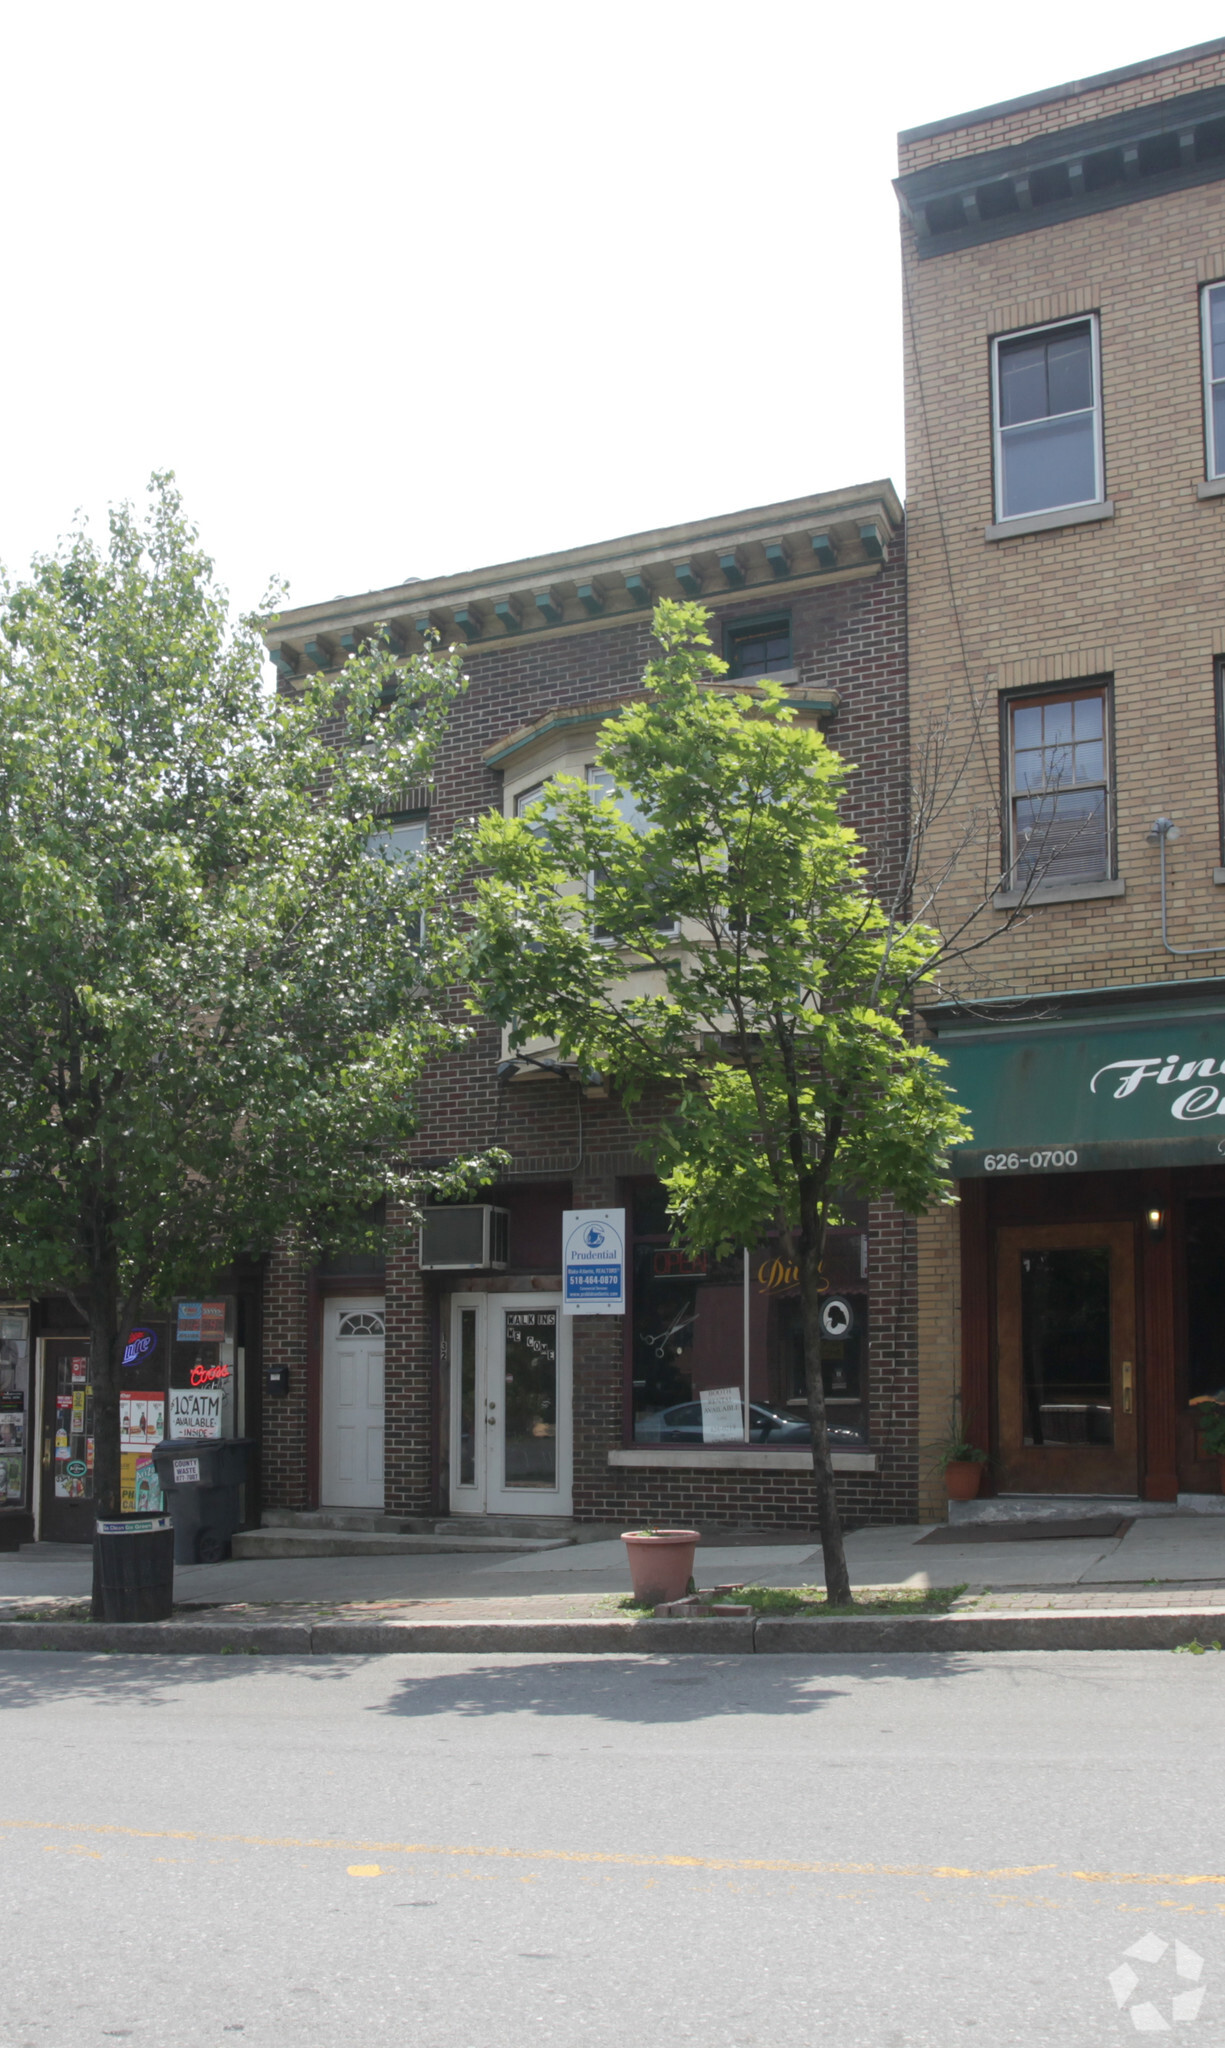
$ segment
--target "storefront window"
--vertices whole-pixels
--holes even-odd
[[[202,1439],[232,1438],[238,1433],[240,1361],[236,1344],[236,1301],[229,1296],[208,1300],[176,1301],[171,1334],[168,1435],[175,1439],[196,1437]]]
[[[697,1445],[744,1442],[746,1263],[742,1252],[721,1261],[679,1250],[669,1239],[664,1189],[652,1182],[639,1187],[633,1203],[632,1405],[634,1442],[641,1444]],[[750,1442],[759,1447],[786,1449],[809,1445],[798,1276],[772,1245],[753,1249],[747,1263]],[[867,1441],[867,1303],[865,1218],[831,1233],[826,1255],[822,1346],[823,1380],[832,1443],[846,1447]]]
[[[26,1504],[26,1457],[29,1446],[30,1385],[29,1364],[29,1311],[26,1305],[0,1304],[0,1507],[20,1507]]]
[[[1188,1201],[1186,1211],[1187,1297],[1188,1335],[1188,1399],[1214,1394],[1225,1387],[1225,1200],[1214,1198]]]

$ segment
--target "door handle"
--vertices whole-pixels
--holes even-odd
[[[1122,1364],[1122,1402],[1124,1415],[1130,1415],[1133,1411],[1133,1363],[1129,1360],[1124,1360]]]

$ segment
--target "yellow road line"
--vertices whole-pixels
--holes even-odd
[[[1106,1885],[1225,1886],[1225,1875],[1063,1870],[1052,1864],[988,1867],[699,1856],[460,1845],[370,1839],[271,1837],[237,1833],[150,1829],[116,1824],[89,1824],[0,1818],[0,1832],[55,1832],[75,1835],[298,1850],[324,1850],[345,1854],[373,1852],[411,1856],[653,1868],[756,1872],[784,1874],[904,1877],[996,1881],[1042,1874],[1084,1883]]]

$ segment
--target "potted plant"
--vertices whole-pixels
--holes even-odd
[[[1193,1398],[1189,1404],[1197,1412],[1195,1417],[1202,1455],[1215,1458],[1218,1462],[1220,1489],[1225,1493],[1225,1388],[1213,1394]]]
[[[947,1493],[949,1500],[966,1501],[976,1498],[981,1486],[983,1467],[987,1459],[987,1453],[967,1441],[963,1433],[955,1432],[953,1437],[941,1449],[937,1463],[946,1483]]]
[[[647,1527],[621,1534],[626,1548],[634,1597],[637,1604],[650,1607],[681,1599],[689,1589],[692,1579],[695,1548],[700,1539],[698,1531],[690,1529],[658,1529]]]

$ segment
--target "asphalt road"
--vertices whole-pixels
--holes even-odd
[[[1171,2031],[1191,2045],[1225,2039],[1225,1854],[1220,1817],[1225,1758],[1225,1655],[1099,1653],[842,1659],[798,1657],[246,1659],[0,1654],[0,2041],[4,2048],[71,2048],[118,2039],[153,2048],[365,2048],[656,2048],[664,2042],[780,2048],[1115,2043]]]

